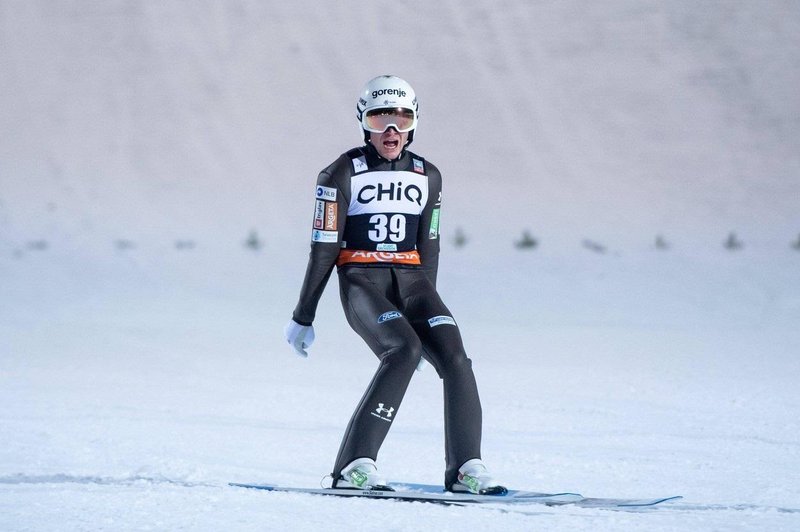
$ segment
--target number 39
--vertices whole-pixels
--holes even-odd
[[[371,241],[378,242],[384,242],[388,239],[393,242],[400,242],[405,239],[406,231],[406,219],[404,215],[400,214],[395,214],[390,217],[384,214],[376,214],[369,219],[374,228],[369,231],[369,237]]]

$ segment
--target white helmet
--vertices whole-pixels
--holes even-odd
[[[364,134],[364,140],[368,141],[370,131],[377,132],[383,132],[387,127],[392,126],[400,132],[409,132],[407,145],[412,141],[418,118],[418,105],[414,90],[409,83],[399,77],[388,75],[383,75],[372,79],[364,86],[357,104],[357,116]],[[376,113],[375,110],[392,110],[392,112]],[[370,120],[382,115],[383,118],[374,122]]]

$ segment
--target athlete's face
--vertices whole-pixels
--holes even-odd
[[[382,133],[370,132],[369,142],[374,145],[380,155],[388,160],[393,160],[399,157],[408,139],[408,132],[400,133],[393,127],[389,127]]]

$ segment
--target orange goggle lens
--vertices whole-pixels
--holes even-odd
[[[400,133],[407,132],[414,129],[416,120],[415,112],[413,110],[404,108],[383,108],[381,109],[374,109],[366,112],[362,121],[363,127],[368,131],[379,133],[383,132],[390,127],[394,127]]]

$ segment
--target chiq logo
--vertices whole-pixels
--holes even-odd
[[[357,201],[362,204],[367,204],[375,200],[379,202],[384,201],[399,201],[406,200],[421,205],[421,201],[423,194],[421,189],[417,186],[412,184],[404,187],[402,182],[392,182],[387,186],[381,183],[374,185],[366,185],[360,189],[357,195]]]

